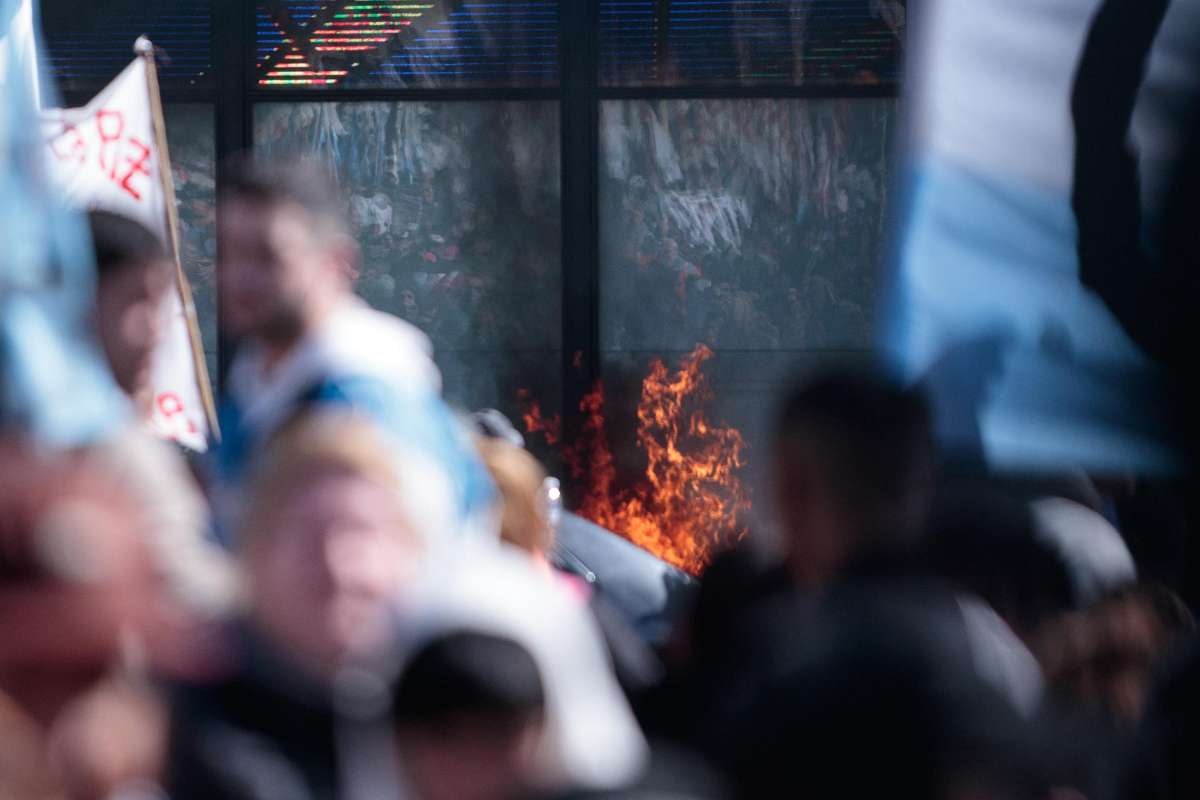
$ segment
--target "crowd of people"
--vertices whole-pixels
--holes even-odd
[[[133,418],[85,448],[48,450],[10,426],[0,437],[0,798],[413,798],[419,800],[538,798],[1179,798],[1196,796],[1200,775],[1186,745],[1199,718],[1194,616],[1173,585],[1162,518],[1136,513],[1144,488],[1077,475],[1014,482],[945,468],[934,443],[930,410],[922,392],[871,370],[826,371],[798,383],[780,402],[768,472],[776,525],[718,557],[690,593],[673,598],[673,629],[653,642],[638,636],[637,621],[606,600],[605,581],[556,552],[559,489],[497,411],[461,418],[444,403],[428,340],[412,325],[361,302],[352,291],[362,255],[336,193],[306,169],[245,160],[232,165],[219,202],[221,334],[237,346],[223,386],[220,441],[209,458],[189,461]],[[99,279],[95,311],[102,348],[117,384],[140,409],[159,323],[153,310],[171,286],[172,266],[156,236],[128,218],[95,211],[89,217]]]

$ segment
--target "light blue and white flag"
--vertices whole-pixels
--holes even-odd
[[[908,123],[896,239],[880,330],[880,346],[905,375],[930,387],[940,439],[952,455],[1003,469],[1166,472],[1180,464],[1171,439],[1169,400],[1160,371],[1107,301],[1081,281],[1076,219],[1072,205],[1076,133],[1071,104],[1079,63],[1102,0],[928,0],[918,17],[908,71]],[[1129,202],[1144,209],[1149,233],[1179,144],[1181,98],[1196,95],[1200,45],[1200,2],[1174,2],[1156,38],[1152,19],[1142,52],[1133,54],[1129,104],[1142,84],[1132,115],[1132,136],[1140,158],[1143,196]],[[1119,133],[1124,143],[1129,113]]]
[[[35,100],[53,101],[48,86],[38,82],[36,11],[31,0],[0,0],[0,161],[0,274],[0,427],[19,430],[53,446],[71,446],[86,443],[127,418],[128,406],[112,379],[96,340],[93,320],[95,269],[83,220],[60,203],[46,181],[42,137]]]

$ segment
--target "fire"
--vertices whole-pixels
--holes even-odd
[[[533,399],[530,390],[522,388],[518,390],[518,398],[526,409],[522,417],[527,433],[541,433],[548,445],[555,446],[561,438],[561,418],[557,416],[548,418],[544,417],[537,401]]]
[[[679,370],[671,372],[660,358],[654,360],[643,382],[638,410],[637,442],[647,461],[645,473],[631,489],[618,489],[614,460],[605,434],[604,391],[599,383],[579,404],[585,420],[579,441],[561,448],[563,460],[574,479],[585,481],[585,492],[575,511],[582,516],[619,533],[650,552],[692,574],[700,574],[718,550],[737,541],[746,533],[737,521],[752,505],[737,472],[745,465],[743,436],[734,428],[709,422],[702,407],[713,395],[701,367],[713,354],[702,344],[682,360]],[[542,433],[551,446],[561,437],[561,419],[544,420],[536,403],[524,392],[526,430]]]

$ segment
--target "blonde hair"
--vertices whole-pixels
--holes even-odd
[[[502,505],[501,511],[500,534],[502,540],[534,554],[545,555],[553,543],[553,535],[541,495],[546,473],[536,459],[525,450],[501,439],[481,437],[477,442],[477,449],[499,492]]]
[[[239,541],[243,550],[265,541],[276,513],[299,484],[319,474],[343,474],[363,479],[394,493],[398,506],[405,507],[405,487],[398,469],[398,460],[385,432],[366,419],[353,412],[305,412],[280,429],[254,464],[238,525]]]

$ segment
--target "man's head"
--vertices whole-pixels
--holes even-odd
[[[536,787],[538,749],[544,732],[545,699],[541,675],[533,656],[518,643],[492,634],[455,630],[425,645],[404,669],[395,686],[391,714],[398,754],[420,795],[435,800],[495,800],[527,794]]]
[[[784,529],[786,558],[791,571],[802,584],[820,583],[850,561],[877,553],[909,550],[923,524],[932,491],[935,457],[929,410],[924,398],[914,390],[901,388],[877,373],[844,371],[826,373],[799,385],[787,395],[774,439],[775,497]]]
[[[390,605],[416,571],[426,549],[422,533],[413,521],[393,456],[382,433],[366,421],[347,415],[302,417],[283,430],[264,455],[252,482],[240,531],[243,567],[247,573],[251,616],[258,629],[301,668],[315,677],[328,679],[350,658],[384,642]]]
[[[146,385],[152,355],[161,337],[164,311],[163,304],[171,285],[173,267],[159,238],[141,224],[131,219],[105,211],[94,211],[88,214],[97,266],[97,316],[100,339],[114,377],[124,392],[131,396],[137,395]]]
[[[326,311],[349,292],[359,259],[358,247],[348,234],[338,193],[319,171],[295,165],[269,167],[246,161],[231,169],[219,202],[219,232],[220,252],[218,279],[222,331],[232,339],[255,338],[275,347],[286,347],[317,323]]]

